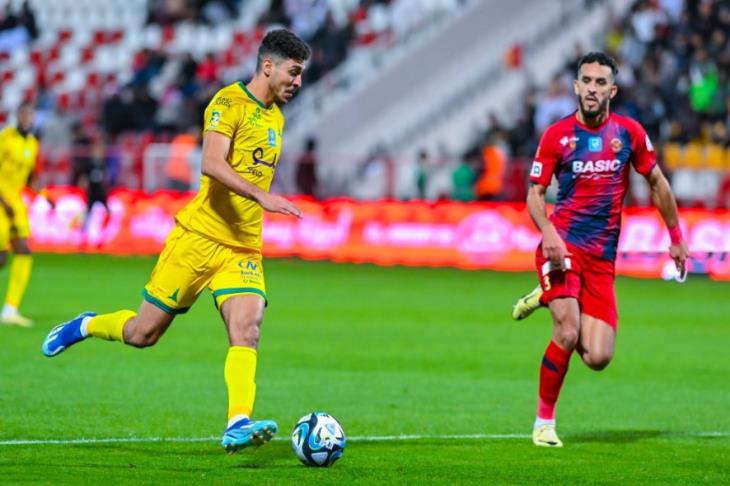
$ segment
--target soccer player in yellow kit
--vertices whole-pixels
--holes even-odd
[[[17,126],[9,126],[0,131],[0,268],[7,262],[8,250],[12,249],[14,256],[10,267],[9,280],[5,302],[0,317],[0,323],[28,327],[32,326],[32,321],[19,313],[18,309],[30,278],[32,258],[28,242],[30,227],[26,208],[21,197],[21,191],[29,183],[35,167],[39,145],[38,141],[31,131],[34,122],[35,112],[33,105],[26,101],[19,106],[17,114],[18,120]]]
[[[70,346],[91,336],[139,347],[153,346],[171,324],[175,315],[186,312],[206,286],[211,292],[226,326],[230,344],[224,367],[224,376],[228,391],[228,425],[222,437],[222,446],[230,452],[268,442],[278,430],[273,420],[251,420],[256,388],[255,379],[259,330],[267,300],[261,256],[263,210],[301,217],[300,209],[287,199],[268,193],[280,156],[284,118],[278,106],[289,101],[301,86],[304,64],[310,56],[310,48],[292,32],[281,29],[269,32],[263,39],[258,52],[256,73],[248,85],[238,82],[222,88],[209,103],[204,116],[202,179],[200,191],[176,216],[176,226],[171,232],[143,293],[143,301],[137,313],[127,310],[101,315],[87,312],[53,328],[43,343],[42,350],[47,357],[56,356]]]

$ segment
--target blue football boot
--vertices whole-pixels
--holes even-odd
[[[81,332],[81,325],[85,317],[94,317],[97,313],[89,312],[84,312],[73,319],[67,322],[55,326],[49,333],[42,345],[42,352],[45,356],[50,357],[56,356],[74,344],[83,340],[89,336],[83,336]]]
[[[222,439],[221,445],[227,452],[232,453],[245,448],[253,446],[260,446],[268,442],[273,438],[277,431],[277,423],[271,420],[265,420],[251,421],[247,417],[236,422],[225,430]]]

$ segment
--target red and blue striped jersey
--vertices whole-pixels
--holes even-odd
[[[589,253],[608,260],[615,260],[620,230],[623,201],[629,186],[630,164],[642,175],[648,175],[656,163],[654,149],[643,127],[636,121],[628,117],[612,113],[600,127],[592,128],[579,122],[575,114],[562,119],[548,127],[541,140],[530,173],[530,181],[548,187],[554,174],[559,184],[556,204],[550,219],[563,240]]]

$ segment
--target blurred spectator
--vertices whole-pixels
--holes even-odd
[[[92,143],[86,166],[80,175],[79,181],[81,186],[86,188],[87,206],[86,216],[84,222],[84,227],[86,229],[92,209],[96,203],[99,203],[105,208],[108,219],[110,212],[107,202],[108,186],[107,173],[107,167],[106,146],[103,138],[99,137]]]
[[[24,4],[19,17],[11,11],[11,4],[7,3],[3,9],[0,9],[0,52],[13,52],[19,48],[29,43],[38,33],[33,14],[28,5]]]
[[[370,155],[362,165],[355,178],[351,182],[350,192],[355,198],[364,200],[388,198],[392,197],[394,186],[394,162],[388,150],[382,145],[378,145],[372,151]]]
[[[65,160],[67,161],[70,153],[73,134],[73,129],[74,121],[65,109],[57,105],[51,114],[44,121],[41,133],[41,148],[45,156],[46,163],[53,164]]]
[[[29,0],[25,0],[22,5],[18,17],[18,23],[25,28],[28,33],[29,37],[33,40],[37,39],[39,35],[39,31],[37,25],[35,14],[28,1]]]
[[[716,63],[709,56],[705,49],[701,48],[696,50],[692,57],[689,69],[689,77],[690,81],[689,96],[690,102],[692,109],[699,113],[707,115],[711,117],[722,111],[722,103],[719,74]]]
[[[207,24],[216,25],[223,23],[237,16],[240,1],[236,0],[196,0],[193,5],[196,13],[196,18]]]
[[[298,159],[296,173],[296,183],[297,189],[300,194],[316,197],[317,191],[317,176],[316,172],[317,160],[316,147],[317,149],[317,140],[311,137],[307,139],[304,151]]]
[[[87,134],[83,126],[80,122],[73,123],[71,141],[72,145],[71,156],[71,163],[72,171],[70,181],[70,185],[75,186],[80,186],[82,178],[89,175],[91,163],[90,157],[91,145],[91,139]]]
[[[185,132],[174,137],[169,146],[169,158],[165,166],[165,173],[167,181],[167,188],[171,190],[184,192],[190,190],[193,176],[192,167],[192,160],[199,143],[200,126],[190,126]]]
[[[465,202],[473,201],[475,198],[474,186],[476,178],[476,173],[472,164],[474,162],[466,157],[460,159],[452,174],[453,180],[453,190],[451,196],[453,200]]]
[[[103,103],[101,111],[101,121],[104,132],[114,138],[121,133],[135,128],[135,115],[130,104],[131,98],[131,92],[126,89],[124,91],[116,92]]]
[[[480,200],[499,200],[502,193],[504,184],[504,176],[507,160],[507,152],[503,132],[498,132],[491,136],[484,147],[481,152],[482,169],[475,186],[475,191],[476,197]]]
[[[428,181],[430,177],[431,167],[429,161],[428,152],[423,149],[418,152],[416,163],[416,185],[418,193],[418,197],[421,199],[426,199],[426,189]]]
[[[212,84],[218,82],[218,63],[213,53],[208,53],[204,59],[197,65],[196,75],[197,79],[204,84]]]
[[[171,25],[184,20],[194,20],[197,16],[195,10],[192,8],[191,3],[186,0],[149,0],[148,23],[156,23],[164,26]]]
[[[535,114],[535,128],[541,133],[552,123],[574,112],[575,110],[575,101],[564,82],[561,76],[557,75],[553,79],[541,100],[538,101]]]
[[[157,101],[151,97],[147,87],[138,87],[133,92],[131,107],[133,115],[135,129],[141,131],[151,129],[155,126],[155,115],[158,105]]]

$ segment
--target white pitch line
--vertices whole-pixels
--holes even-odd
[[[0,440],[0,446],[27,445],[64,445],[118,443],[160,443],[165,442],[180,443],[217,442],[220,438],[216,436],[208,437],[157,437],[137,438],[133,437],[123,438],[91,438],[69,439],[26,439]],[[411,435],[367,436],[356,436],[348,437],[347,441],[358,442],[382,442],[449,439],[466,440],[493,440],[526,439],[530,438],[531,434],[465,434],[427,435],[413,434]],[[693,432],[661,433],[656,437],[673,438],[693,438],[730,437],[730,432],[714,431],[707,432]],[[275,440],[289,440],[289,437],[275,437]],[[600,438],[600,434],[596,434],[596,438]]]

